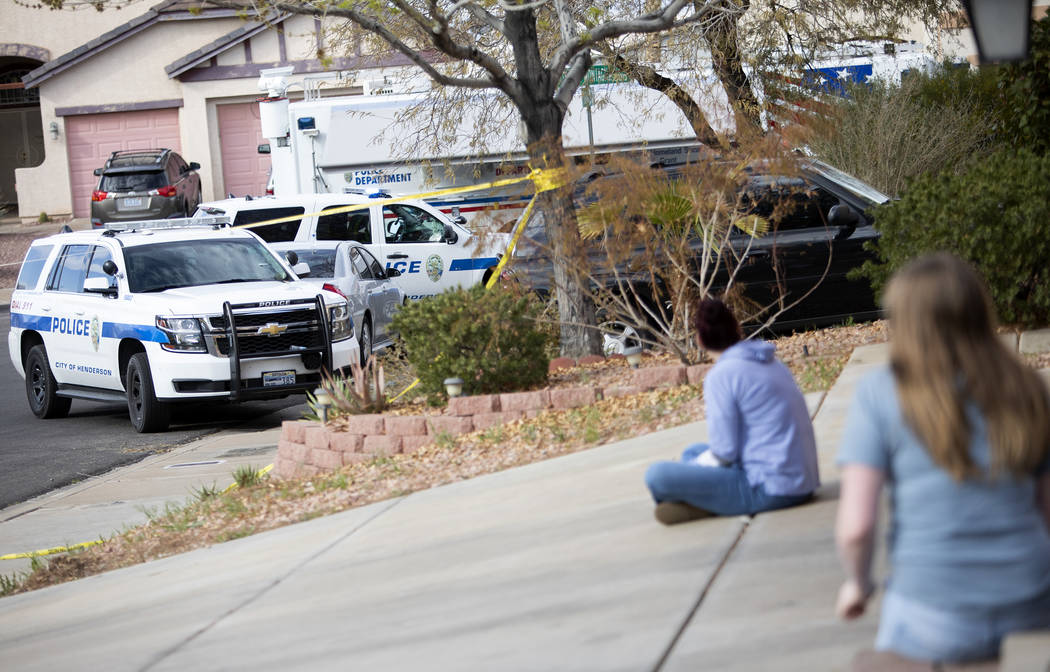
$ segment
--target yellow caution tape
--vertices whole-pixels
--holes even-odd
[[[455,187],[402,196],[369,200],[369,202],[328,209],[318,212],[287,216],[254,223],[235,225],[239,228],[251,228],[301,220],[310,217],[343,213],[366,209],[376,204],[381,205],[477,191],[522,183],[530,180],[534,182],[537,193],[559,188],[566,183],[566,172],[564,168],[554,169],[534,169],[526,176],[509,178],[461,187]]]
[[[81,543],[69,546],[63,546],[24,553],[17,553],[0,556],[0,560],[10,560],[36,557],[65,552],[78,549],[85,548],[103,543],[102,539],[93,541]]]
[[[272,463],[261,469],[256,472],[257,476],[260,477],[270,472],[275,464]],[[238,487],[238,483],[233,482],[223,490],[223,494],[224,494]]]

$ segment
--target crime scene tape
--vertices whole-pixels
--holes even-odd
[[[306,217],[340,213],[369,208],[373,205],[402,202],[458,193],[464,193],[520,183],[530,179],[536,185],[536,194],[559,188],[565,184],[565,168],[534,169],[526,176],[495,181],[491,182],[384,199],[373,199],[366,203],[340,207],[326,210],[322,213],[310,213],[279,218],[237,226],[237,228],[248,228],[300,220]],[[534,207],[536,196],[535,194],[529,201],[513,232],[506,251],[491,274],[486,284],[486,289],[493,287],[507,264],[524,229],[524,224],[528,219]],[[85,548],[104,542],[99,540],[23,553],[17,553],[0,556],[0,560],[8,560],[43,556]],[[416,379],[389,401],[395,401],[417,386],[421,380]],[[272,470],[273,466],[272,462],[257,473],[261,476]],[[224,494],[239,486],[235,481],[224,489]]]

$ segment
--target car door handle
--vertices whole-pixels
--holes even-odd
[[[746,256],[746,260],[751,261],[767,260],[771,257],[771,253],[768,251],[751,251]]]
[[[82,311],[74,311],[75,315],[81,316],[85,314],[85,311],[81,310]]]
[[[407,259],[409,255],[401,253],[396,253],[398,254],[391,254],[387,255],[388,260],[389,259]]]
[[[50,306],[41,306],[41,309],[46,312],[50,312],[52,309],[52,307]]]

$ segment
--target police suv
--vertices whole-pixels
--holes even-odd
[[[302,281],[253,232],[231,228],[225,217],[108,224],[105,230],[67,232],[35,240],[25,257],[10,304],[9,354],[16,369],[24,376],[30,410],[40,418],[65,417],[74,398],[97,401],[126,401],[133,427],[140,432],[164,431],[169,425],[170,403],[208,399],[237,401],[279,397],[314,389],[320,382],[322,370],[336,371],[359,359],[358,345],[345,298]]]
[[[461,220],[449,220],[442,212],[422,201],[412,200],[389,202],[387,192],[377,192],[372,194],[352,193],[231,198],[202,204],[197,211],[198,216],[227,216],[234,227],[248,227],[268,243],[296,242],[296,250],[308,249],[311,244],[328,241],[355,241],[364,245],[388,269],[395,269],[401,274],[392,280],[410,299],[418,299],[459,286],[467,287],[485,281],[499,260],[509,241],[507,234],[491,233],[479,237],[464,227]]]

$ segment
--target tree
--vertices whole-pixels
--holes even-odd
[[[718,22],[729,9],[722,1],[668,0],[660,3],[611,0],[597,12],[594,5],[563,0],[536,0],[525,2],[470,0],[450,2],[399,0],[314,0],[310,2],[257,2],[252,11],[261,16],[270,12],[313,15],[342,20],[362,30],[369,38],[368,46],[398,52],[440,86],[474,91],[497,90],[512,106],[520,118],[531,167],[557,171],[567,167],[561,136],[566,109],[590,66],[593,46],[631,34],[653,34],[682,26]],[[572,356],[599,352],[600,342],[595,325],[594,306],[561,263],[555,266],[563,354]],[[570,185],[539,192],[537,205],[548,214],[551,240],[559,258],[571,258],[580,244]],[[244,4],[235,0],[208,0],[214,6],[244,8]]]
[[[907,21],[916,20],[930,26],[946,12],[959,9],[956,0],[815,0],[788,4],[773,0],[717,0],[722,11],[709,21],[685,25],[661,36],[661,43],[655,46],[629,34],[604,42],[599,49],[614,66],[640,83],[669,97],[685,115],[700,142],[711,147],[726,144],[727,138],[719,138],[710,119],[705,118],[699,99],[712,95],[697,78],[677,80],[660,71],[661,64],[677,62],[685,71],[696,73],[710,66],[722,89],[733,113],[736,139],[762,132],[763,106],[767,111],[786,90],[785,83],[802,72],[805,67],[831,52],[857,42],[900,42]],[[797,89],[788,95],[799,96]]]

